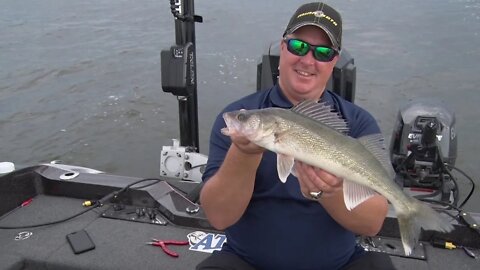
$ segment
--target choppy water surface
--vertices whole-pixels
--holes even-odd
[[[0,160],[29,165],[59,159],[65,162],[131,176],[157,176],[161,145],[171,144],[171,138],[178,138],[178,111],[176,97],[161,91],[159,53],[174,43],[174,24],[167,0],[32,1],[0,0]],[[329,2],[341,11],[344,19],[344,47],[354,56],[357,69],[357,83],[356,102],[369,110],[378,120],[388,139],[398,110],[406,102],[419,97],[430,97],[444,100],[457,115],[459,143],[458,166],[476,178],[480,176],[477,135],[480,130],[478,115],[480,77],[480,0],[428,0],[424,1],[338,0]],[[226,103],[255,90],[257,60],[271,42],[279,40],[291,13],[302,1],[283,0],[245,1],[204,1],[195,2],[196,13],[204,17],[204,23],[196,25],[197,45],[200,138],[201,152],[208,152],[208,137],[213,119]],[[471,200],[467,208],[475,208],[479,201],[478,197]]]

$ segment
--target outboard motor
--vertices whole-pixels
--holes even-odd
[[[455,115],[439,102],[431,100],[422,100],[409,103],[399,110],[396,122],[393,131],[390,144],[390,158],[397,174],[397,182],[399,186],[436,191],[432,194],[424,195],[419,197],[431,197],[438,196],[442,201],[449,202],[454,202],[458,195],[458,189],[451,176],[449,168],[454,166],[457,155],[457,139],[455,125]]]

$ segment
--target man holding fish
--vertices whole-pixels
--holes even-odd
[[[212,129],[208,165],[203,176],[205,183],[200,196],[200,202],[211,224],[219,230],[225,230],[227,240],[221,251],[215,253],[197,266],[197,269],[394,269],[389,257],[385,254],[366,252],[356,245],[356,235],[374,236],[380,231],[388,210],[388,200],[394,205],[398,215],[405,252],[410,253],[417,239],[420,228],[417,223],[429,229],[448,231],[452,227],[428,207],[406,196],[393,180],[394,173],[383,144],[383,137],[375,120],[367,111],[324,88],[340,55],[342,36],[342,21],[339,13],[327,4],[315,2],[300,6],[288,23],[280,44],[279,81],[271,89],[254,93],[227,106],[217,118]]]

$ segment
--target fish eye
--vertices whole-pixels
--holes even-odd
[[[241,112],[237,115],[237,120],[242,121],[242,122],[248,119],[247,115],[245,113]]]

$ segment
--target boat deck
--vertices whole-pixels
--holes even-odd
[[[222,232],[215,232],[202,220],[194,226],[174,225],[172,219],[182,223],[181,216],[174,213],[171,217],[162,216],[167,224],[150,224],[102,217],[112,205],[106,204],[71,220],[54,225],[20,229],[0,229],[0,269],[10,270],[17,269],[175,269],[194,269],[199,262],[210,254],[188,246],[170,246],[170,248],[180,254],[178,258],[167,256],[160,248],[144,244],[152,238],[174,240],[187,240],[187,234],[197,231],[216,234]],[[43,223],[68,217],[85,209],[82,205],[85,191],[101,193],[105,191],[105,186],[99,186],[94,189],[82,187],[80,182],[92,182],[92,178],[79,178],[76,183],[47,179],[44,175],[40,177],[37,173],[21,172],[13,177],[0,177],[0,187],[3,207],[17,203],[12,201],[13,196],[21,193],[27,197],[33,194],[33,199],[27,206],[12,208],[8,212],[1,208],[0,226],[14,226]],[[427,242],[422,242],[423,249],[416,247],[417,259],[398,256],[391,256],[397,269],[443,269],[447,270],[480,269],[480,260],[469,257],[461,248],[450,250],[433,247]],[[96,245],[95,249],[78,255],[73,253],[66,239],[66,235],[83,229],[87,231]],[[379,235],[380,241],[391,249],[395,249],[398,239],[389,236]],[[59,175],[53,167],[41,172],[53,175]],[[76,191],[76,195],[63,195],[59,188],[69,192]],[[480,248],[469,249],[478,257],[480,257]],[[184,208],[183,204],[173,201],[173,207]],[[166,197],[165,193],[157,191],[155,196]],[[108,184],[117,185],[118,177]],[[128,213],[133,218],[137,217],[135,211]],[[102,181],[114,177],[103,175]],[[124,181],[131,182],[138,179],[125,178]],[[131,203],[137,203],[134,195]],[[201,210],[194,215],[202,215]],[[189,216],[183,216],[185,221]],[[384,230],[387,235],[389,230]]]

